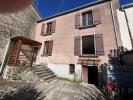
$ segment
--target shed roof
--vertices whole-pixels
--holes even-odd
[[[13,37],[12,36],[11,41],[15,41],[16,42],[20,40],[21,40],[23,44],[25,44],[33,46],[38,46],[43,44],[39,42],[25,37],[21,36],[15,36],[17,37]]]

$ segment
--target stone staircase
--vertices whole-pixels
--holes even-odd
[[[51,69],[50,69],[45,65],[37,65],[32,68],[31,69],[32,72],[35,73],[40,80],[45,82],[48,83],[53,81],[56,80],[56,74],[55,76],[54,71],[53,73]]]

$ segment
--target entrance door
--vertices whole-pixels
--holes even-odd
[[[98,67],[94,66],[89,66],[88,69],[88,83],[93,84],[97,86],[98,86]]]

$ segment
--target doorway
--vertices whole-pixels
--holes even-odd
[[[82,81],[86,83],[93,84],[97,86],[98,86],[98,67],[96,66],[83,66],[83,68],[82,72],[83,70],[82,74],[83,72],[82,77]]]
[[[93,84],[97,86],[98,86],[98,67],[96,66],[89,66],[88,69],[88,83]]]

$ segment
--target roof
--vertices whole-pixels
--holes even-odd
[[[21,36],[15,36],[17,37],[13,37],[12,36],[11,41],[15,41],[16,42],[20,40],[21,40],[23,44],[25,44],[33,46],[38,46],[43,44],[39,42],[25,37]]]
[[[32,4],[32,8],[33,7],[35,11],[41,19],[42,18],[43,18],[39,12],[34,4]]]
[[[122,8],[125,9],[132,7],[133,7],[133,3],[128,3],[130,4],[123,5]]]
[[[84,5],[70,10],[63,12],[57,14],[43,19],[36,22],[38,23],[51,19],[56,17],[64,15],[70,13],[83,9],[91,6],[103,3],[108,1],[112,1],[110,0],[101,0],[97,1]]]

